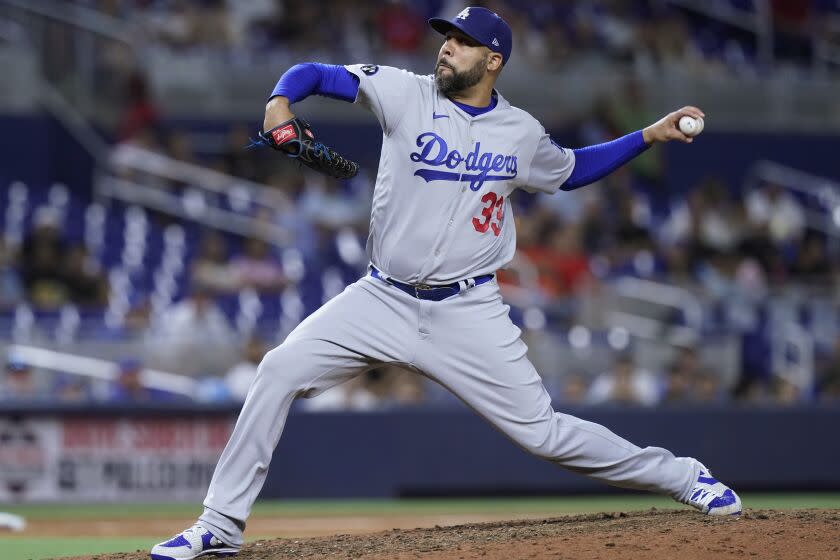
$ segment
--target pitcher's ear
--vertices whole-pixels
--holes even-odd
[[[490,52],[488,57],[487,68],[490,71],[494,71],[499,70],[502,66],[503,58],[501,54],[494,52]]]

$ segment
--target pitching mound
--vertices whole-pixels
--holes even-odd
[[[645,512],[595,514],[535,520],[474,524],[407,530],[395,530],[363,535],[346,535],[301,539],[279,539],[258,541],[244,546],[237,560],[334,559],[393,560],[398,559],[477,559],[486,560],[553,559],[642,559],[646,560],[708,558],[805,558],[816,560],[840,558],[840,510],[749,510],[739,518],[711,518],[692,511],[650,511]],[[132,553],[90,556],[94,560],[148,560],[147,551]]]

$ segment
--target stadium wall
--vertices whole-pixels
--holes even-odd
[[[603,492],[609,488],[526,454],[468,410],[421,409],[365,413],[308,413],[293,411],[277,450],[261,496],[265,498],[315,498],[524,495]],[[237,414],[235,409],[204,408],[64,409],[46,406],[0,409],[0,501],[200,501]],[[677,454],[700,457],[714,472],[740,490],[840,490],[840,444],[832,432],[840,422],[840,409],[811,406],[786,408],[771,407],[669,408],[655,410],[607,408],[571,410],[572,414],[606,425],[639,445],[659,445]]]
[[[0,120],[0,153],[2,153],[2,165],[0,165],[0,184],[4,189],[12,181],[22,181],[31,185],[48,185],[54,182],[62,182],[75,188],[82,196],[90,196],[94,164],[93,158],[57,120],[46,116],[12,115],[1,115]]]

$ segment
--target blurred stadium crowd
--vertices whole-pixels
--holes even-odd
[[[790,63],[793,67],[812,60],[819,40],[837,40],[840,5],[834,0],[783,1],[721,0],[714,2],[673,2],[658,0],[601,0],[590,2],[564,2],[541,0],[523,3],[506,0],[475,2],[502,14],[512,27],[515,44],[513,49],[514,65],[527,64],[536,69],[550,69],[569,64],[596,64],[605,57],[647,68],[665,64],[690,65],[694,71],[716,74],[728,71],[754,71],[761,58],[754,31],[749,30],[751,20],[767,9],[775,27],[774,56],[776,65]],[[89,0],[85,3],[112,16],[131,21],[144,45],[178,52],[209,49],[232,60],[269,57],[279,50],[313,60],[380,60],[382,55],[422,56],[437,49],[437,39],[426,30],[428,17],[459,12],[465,3],[452,0],[404,0],[385,2],[367,2],[359,0],[257,0],[243,3],[231,0]],[[732,15],[731,24],[704,17],[697,4]]]
[[[809,226],[807,203],[779,184],[731,185],[713,174],[697,178],[686,197],[673,197],[664,190],[662,153],[652,150],[597,184],[551,197],[517,193],[514,200],[519,249],[510,269],[499,273],[499,282],[526,337],[545,330],[572,347],[588,346],[608,358],[589,366],[562,362],[543,372],[551,395],[561,404],[630,404],[648,406],[679,403],[766,402],[840,402],[840,332],[836,329],[840,273],[837,239]],[[245,125],[230,128],[224,150],[210,155],[195,147],[186,131],[162,124],[161,111],[141,72],[132,70],[126,84],[129,102],[111,135],[120,145],[134,146],[271,187],[279,202],[274,210],[263,209],[251,216],[291,232],[283,244],[235,236],[155,210],[79,197],[75,186],[12,184],[6,190],[0,258],[0,329],[18,344],[48,340],[59,346],[87,341],[129,342],[110,379],[94,379],[32,365],[10,350],[1,382],[0,399],[13,402],[132,403],[191,400],[187,396],[141,383],[143,366],[174,371],[200,381],[191,399],[208,402],[242,402],[261,356],[307,314],[365,271],[364,245],[373,177],[342,183],[312,175],[256,150],[244,150],[250,132]],[[134,23],[150,48],[177,51],[208,48],[232,59],[264,56],[276,49],[299,54],[302,60],[368,60],[383,50],[408,57],[429,53],[426,17],[458,11],[462,4],[431,0],[375,4],[358,1],[91,0],[85,4]],[[540,70],[609,56],[642,68],[659,64],[689,64],[708,74],[761,71],[758,49],[751,35],[678,9],[676,3],[640,1],[528,2],[514,10],[508,2],[483,3],[509,16],[517,42],[513,55]],[[655,365],[638,362],[635,342],[626,331],[611,329],[609,344],[589,343],[590,332],[609,331],[597,309],[616,280],[631,277],[686,289],[702,298],[704,316],[698,337],[673,346]],[[775,296],[801,292],[833,297],[835,331],[817,341],[809,382],[798,381],[748,353],[767,353],[745,339],[755,333],[730,315],[733,309],[751,309],[760,315]],[[391,368],[378,368],[301,406],[314,410],[368,410],[398,405],[446,404],[453,398],[419,376]],[[777,64],[808,73],[815,38],[836,34],[840,3],[828,0],[771,3],[778,37],[774,47]],[[629,80],[620,95],[598,102],[590,116],[574,125],[576,147],[606,141],[656,120],[639,99],[636,82]],[[725,380],[702,349],[708,332],[731,334],[743,343],[735,377]],[[155,186],[187,201],[192,185],[125,170],[121,177]],[[728,2],[737,9],[750,10],[752,1]],[[572,333],[586,332],[586,344],[577,343]]]

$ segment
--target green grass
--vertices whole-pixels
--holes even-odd
[[[293,516],[391,515],[485,513],[581,513],[603,511],[647,509],[651,507],[664,508],[684,507],[667,498],[645,494],[631,495],[612,495],[530,498],[413,499],[391,500],[310,500],[258,501],[254,506],[252,515]],[[2,510],[32,519],[71,517],[76,518],[99,518],[188,517],[197,516],[201,511],[200,504],[151,504],[39,504],[3,506]],[[757,509],[764,508],[840,508],[840,493],[749,493],[741,495],[746,507]]]
[[[44,558],[67,556],[77,556],[93,554],[116,552],[132,552],[138,550],[148,550],[149,543],[154,541],[147,538],[107,538],[63,537],[61,538],[0,538],[0,548],[3,560],[36,560]]]
[[[547,516],[604,511],[629,511],[656,508],[682,508],[685,507],[666,498],[643,494],[619,495],[528,498],[370,500],[324,500],[262,501],[256,503],[251,516],[348,516],[363,515],[378,516],[454,514],[538,514]],[[28,537],[24,535],[0,537],[0,556],[5,560],[35,560],[52,557],[146,550],[151,543],[157,542],[170,535],[135,536],[128,538],[42,537],[38,538]],[[70,518],[80,519],[166,517],[180,517],[191,518],[200,513],[200,504],[85,504],[79,505],[43,504],[35,505],[3,506],[3,510],[22,515],[30,520]],[[745,507],[755,509],[840,508],[840,494],[793,494],[789,493],[771,494],[741,494]],[[269,537],[266,535],[249,535],[249,540]],[[181,527],[172,527],[173,533]]]

